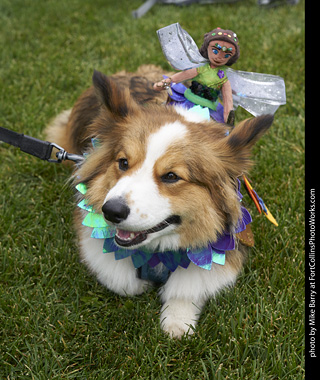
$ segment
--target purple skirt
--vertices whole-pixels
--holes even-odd
[[[172,100],[168,103],[174,105],[179,105],[187,109],[189,109],[195,106],[196,104],[188,100],[184,95],[184,93],[187,89],[188,88],[181,83],[175,83],[171,85],[172,95],[168,95],[171,99]],[[217,106],[216,111],[209,109],[210,115],[215,121],[222,123],[224,123],[224,118],[223,114],[224,110],[223,106],[220,102]]]

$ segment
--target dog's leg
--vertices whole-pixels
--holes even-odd
[[[191,263],[187,269],[178,267],[176,271],[172,273],[167,282],[161,290],[161,297],[164,304],[161,311],[161,325],[164,331],[168,333],[173,337],[179,338],[185,334],[192,334],[195,327],[200,316],[201,311],[207,300],[215,296],[221,290],[227,286],[233,285],[242,266],[242,258],[235,260],[226,261],[224,267],[215,263],[210,271],[198,267]]]
[[[181,338],[185,334],[189,335],[193,334],[193,330],[198,320],[203,306],[204,306],[205,302],[203,299],[196,302],[194,302],[190,299],[172,298],[165,302],[161,311],[161,326],[164,331],[168,333],[171,337],[176,338]]]
[[[113,253],[103,253],[103,239],[94,239],[90,237],[92,229],[82,226],[81,225],[80,240],[80,247],[82,259],[85,263],[97,277],[100,283],[112,291],[120,295],[130,295],[128,296],[138,295],[144,292],[151,284],[147,281],[137,278],[137,272],[133,265],[132,261],[130,257],[116,261]]]

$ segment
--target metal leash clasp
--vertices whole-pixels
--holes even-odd
[[[169,96],[173,96],[172,95],[171,83],[168,83],[164,82],[163,86],[167,92]]]
[[[59,151],[57,152],[56,153],[56,159],[52,158],[51,158],[46,161],[53,163],[60,163],[64,161],[69,160],[74,162],[77,164],[81,164],[85,158],[83,157],[85,156],[69,153],[63,149],[63,148],[58,145],[54,143],[50,143],[50,145],[52,149],[55,148]]]

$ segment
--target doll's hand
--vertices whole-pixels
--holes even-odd
[[[172,82],[171,78],[166,78],[159,82],[154,83],[153,88],[154,90],[159,91],[165,90],[171,83]]]
[[[158,83],[154,83],[153,88],[153,89],[157,91],[161,91],[165,89],[162,82],[156,82]]]

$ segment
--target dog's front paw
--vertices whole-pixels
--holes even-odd
[[[170,317],[167,318],[162,320],[162,323],[161,323],[163,331],[164,331],[170,335],[170,337],[179,339],[184,335],[189,335],[193,334],[193,330],[194,324],[188,322],[184,320],[180,320]]]
[[[190,301],[187,300],[171,299],[164,304],[162,309],[161,316],[161,326],[164,331],[168,333],[171,337],[176,338],[180,338],[184,335],[192,335],[201,311],[201,309]]]

